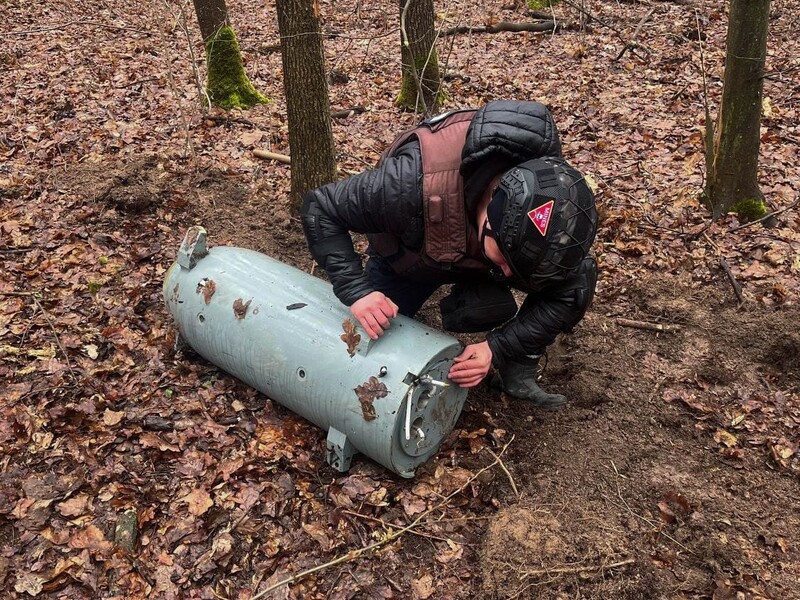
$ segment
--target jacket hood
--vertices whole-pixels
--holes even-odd
[[[471,212],[493,178],[499,174],[527,160],[545,156],[562,157],[559,135],[551,113],[545,105],[534,101],[499,100],[490,102],[478,110],[470,123],[462,153],[460,172],[464,179],[465,197],[467,208]]]

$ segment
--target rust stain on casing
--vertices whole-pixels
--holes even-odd
[[[206,305],[209,305],[212,298],[216,290],[216,284],[212,279],[204,278],[197,284],[196,293],[200,294],[201,292],[203,295],[204,301]]]
[[[252,301],[252,298],[245,303],[241,298],[237,298],[233,304],[233,310],[234,314],[237,319],[244,319],[246,315],[248,309]]]

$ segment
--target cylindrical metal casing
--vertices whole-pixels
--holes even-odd
[[[329,283],[254,251],[227,246],[205,250],[205,231],[192,227],[182,245],[178,259],[165,276],[164,291],[167,306],[177,322],[181,338],[200,355],[328,432],[328,461],[341,472],[348,469],[354,449],[404,477],[412,477],[416,468],[432,456],[453,428],[468,392],[447,380],[448,369],[463,347],[456,339],[403,316],[396,317],[384,335],[374,342],[360,329],[346,307],[337,300]]]

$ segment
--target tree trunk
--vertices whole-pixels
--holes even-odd
[[[402,79],[401,90],[395,103],[400,107],[429,115],[438,112],[441,102],[439,65],[435,45],[436,38],[434,20],[433,0],[400,0],[401,22],[401,45]]]
[[[228,19],[228,14],[225,0],[193,0],[204,43],[206,43],[221,29],[229,24]]]
[[[238,108],[243,109],[249,108],[259,103],[265,103],[269,100],[259,93],[251,83],[245,71],[240,49],[234,32],[229,23],[225,0],[193,0],[206,51],[207,79],[206,91],[208,99],[211,103],[226,109]]]
[[[281,43],[284,85],[287,108],[289,139],[291,154],[291,208],[298,214],[302,195],[308,190],[333,181],[336,174],[336,167],[323,48],[315,0],[276,0],[276,5]]]
[[[760,141],[760,125],[770,0],[731,0],[722,99],[715,127],[707,120],[706,153],[707,177],[706,198],[715,219],[732,209],[748,218],[757,217],[766,212],[758,182],[758,161]]]

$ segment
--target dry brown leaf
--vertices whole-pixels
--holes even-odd
[[[104,533],[96,526],[91,524],[74,533],[69,542],[69,546],[73,548],[86,549],[95,553],[102,553],[109,552],[113,546],[112,542],[106,539]]]
[[[320,523],[316,522],[302,525],[303,531],[307,534],[319,544],[324,551],[330,550],[331,545],[331,541],[328,535],[326,527]]]
[[[105,409],[103,416],[103,423],[107,426],[111,427],[117,425],[122,421],[125,416],[125,411],[113,411],[109,409]]]
[[[354,321],[348,318],[343,321],[343,328],[344,332],[340,337],[341,340],[347,344],[347,351],[350,357],[354,356],[356,348],[360,342],[361,338],[360,334],[357,333],[356,329],[356,325]]]
[[[156,434],[145,432],[140,434],[139,435],[139,441],[144,448],[155,448],[163,452],[165,451],[180,452],[180,447],[166,441]]]
[[[80,494],[56,505],[56,507],[63,516],[68,517],[77,517],[86,514],[89,504],[90,499],[88,495]]]
[[[414,600],[426,600],[434,593],[433,582],[433,577],[429,574],[425,574],[417,579],[412,580],[411,584],[412,592]]]
[[[463,555],[463,546],[451,540],[447,540],[447,547],[437,553],[435,557],[436,561],[443,564],[447,564],[461,559]]]
[[[361,405],[363,418],[367,421],[371,421],[378,418],[373,404],[376,399],[388,396],[388,389],[384,383],[379,381],[375,376],[371,376],[368,381],[358,386],[354,390],[358,398]]]
[[[714,434],[713,438],[716,442],[725,446],[729,448],[736,446],[738,442],[736,436],[730,433],[723,429],[717,429]]]
[[[189,512],[198,517],[208,511],[214,503],[209,493],[204,488],[195,488],[194,490],[182,498],[181,500],[187,504]]]

